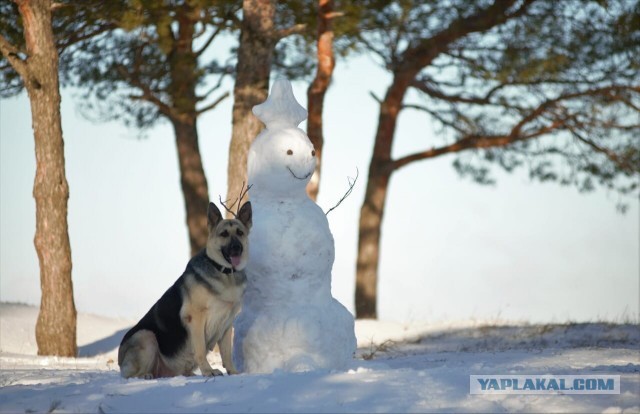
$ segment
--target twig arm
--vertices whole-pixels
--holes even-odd
[[[336,204],[325,213],[325,217],[327,215],[336,208],[351,194],[359,176],[359,171],[356,167],[356,174],[355,178],[347,177],[349,185],[348,189],[342,197]]]

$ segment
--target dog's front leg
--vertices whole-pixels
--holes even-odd
[[[205,335],[206,311],[198,311],[187,313],[185,318],[186,324],[192,344],[195,361],[203,376],[214,376],[223,375],[221,371],[216,369],[212,369],[206,358],[207,353]]]
[[[238,374],[233,362],[232,355],[232,327],[229,327],[223,335],[221,339],[218,343],[221,355],[223,365],[229,375]]]

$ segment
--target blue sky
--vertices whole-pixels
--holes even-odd
[[[571,188],[530,182],[525,170],[510,175],[496,170],[497,186],[483,187],[459,178],[451,166],[452,158],[444,157],[413,164],[393,174],[384,222],[380,272],[379,317],[390,320],[501,319],[553,321],[638,318],[639,306],[639,205],[633,199],[626,215],[616,212],[617,194],[600,191],[584,195]],[[70,185],[69,220],[76,306],[80,312],[139,318],[184,270],[189,252],[173,133],[169,123],[160,124],[140,138],[138,132],[115,123],[93,124],[80,116],[74,91],[64,90],[62,108],[68,181]],[[357,226],[379,108],[368,92],[383,96],[390,77],[364,57],[339,62],[325,106],[325,156],[319,204],[327,211],[347,189],[347,179],[358,168],[361,176],[351,196],[328,216],[337,248],[333,273],[333,294],[353,311]],[[32,241],[35,229],[35,204],[31,194],[35,168],[29,104],[25,95],[0,101],[0,300],[39,303],[39,267]],[[231,130],[231,98],[199,120],[200,142],[212,200],[226,193],[226,163]],[[407,112],[401,115],[393,154],[397,156],[437,144],[438,135],[422,114]],[[306,83],[293,83],[297,99],[306,108]],[[231,80],[224,83],[225,90],[233,90]]]

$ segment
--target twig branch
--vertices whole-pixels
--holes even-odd
[[[306,24],[296,24],[290,27],[278,30],[275,32],[275,36],[277,39],[281,39],[289,36],[295,34],[299,34],[303,33],[307,26]]]
[[[356,168],[356,174],[355,178],[347,177],[348,183],[349,183],[349,187],[348,189],[340,200],[331,208],[325,213],[325,217],[327,215],[336,208],[351,194],[359,176],[359,171],[357,167]]]
[[[503,147],[518,141],[525,141],[549,133],[562,130],[570,130],[571,116],[554,117],[549,125],[527,131],[525,127],[534,121],[542,117],[546,113],[552,113],[555,108],[559,107],[562,101],[567,101],[586,96],[594,96],[599,95],[611,98],[621,91],[640,91],[640,87],[614,86],[605,87],[565,94],[543,102],[520,120],[507,134],[491,135],[468,134],[449,145],[411,154],[395,160],[391,162],[390,168],[396,170],[413,162],[450,153],[456,153],[471,148],[484,148]],[[424,110],[427,108],[414,108]]]
[[[220,103],[229,96],[229,92],[226,92],[216,100],[210,104],[196,111],[197,115],[200,115],[205,112],[213,109]]]
[[[453,122],[446,119],[438,113],[429,109],[425,106],[413,104],[404,104],[401,109],[412,109],[425,112],[447,127],[449,127],[459,132],[464,135],[468,135],[469,131],[464,129]]]
[[[367,360],[371,360],[375,358],[376,354],[383,352],[387,352],[394,348],[396,344],[395,341],[389,339],[380,344],[376,345],[375,346],[372,340],[369,347],[369,352],[363,353],[362,355],[362,359]]]
[[[226,204],[231,200],[223,201],[220,194],[219,199],[220,203],[225,209],[228,212],[236,219],[242,203],[242,201],[252,186],[253,185],[248,185],[245,189],[245,182],[243,182],[240,192],[240,196],[229,206]],[[232,209],[237,204],[236,211],[235,213]]]
[[[572,127],[568,128],[574,137],[585,144],[591,148],[595,151],[603,154],[619,168],[623,170],[633,172],[637,167],[623,159],[617,154],[613,151],[599,145],[583,136]]]
[[[224,72],[222,73],[217,82],[214,86],[213,86],[206,92],[201,95],[197,96],[197,100],[200,101],[204,100],[212,93],[216,90],[220,88],[224,79],[224,77],[232,72],[228,67],[226,67]]]
[[[379,104],[382,104],[382,99],[375,95],[376,94],[372,91],[369,91],[370,96]]]
[[[491,96],[499,89],[495,88],[491,89],[485,96],[481,97],[477,96],[469,97],[453,94],[446,94],[440,90],[431,86],[424,80],[414,80],[411,84],[411,86],[434,98],[444,100],[448,102],[453,102],[483,105],[489,105],[494,103],[490,101]]]
[[[208,48],[213,41],[218,35],[221,31],[223,26],[221,25],[217,27],[211,35],[198,51],[194,51],[196,56],[201,56],[204,51]]]

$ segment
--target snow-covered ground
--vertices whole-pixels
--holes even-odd
[[[359,349],[348,370],[339,372],[277,373],[269,375],[239,375],[207,379],[198,376],[155,380],[124,380],[119,375],[116,359],[118,342],[133,321],[80,314],[78,318],[79,358],[37,357],[34,330],[38,309],[28,306],[2,303],[0,309],[0,412],[256,412],[631,412],[640,412],[640,330],[637,324],[611,324],[601,323],[546,325],[509,324],[494,321],[490,324],[479,322],[439,324],[402,324],[357,320],[356,329]],[[621,393],[617,395],[469,395],[469,374],[563,374],[567,375],[598,374],[621,375]],[[218,354],[209,354],[212,365],[222,368]]]

